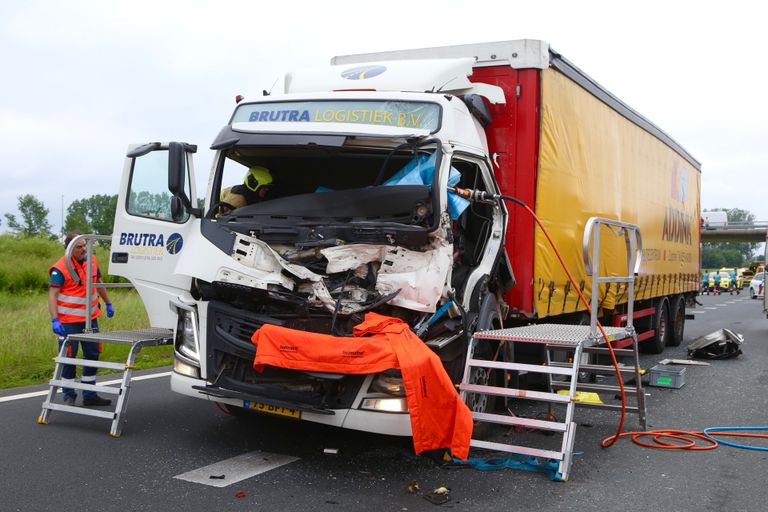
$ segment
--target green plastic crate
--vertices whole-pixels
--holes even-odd
[[[686,368],[672,365],[659,365],[661,364],[653,366],[649,371],[649,385],[652,386],[679,389],[685,384],[685,378]]]

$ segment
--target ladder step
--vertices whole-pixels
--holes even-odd
[[[112,387],[110,386],[96,385],[79,382],[68,382],[61,380],[52,380],[48,383],[52,386],[55,386],[63,388],[78,389],[90,391],[101,392],[108,394],[119,395],[121,391],[120,388]]]
[[[593,353],[606,354],[611,353],[607,347],[584,347],[583,352],[589,353]],[[614,349],[614,353],[617,357],[621,356],[629,357],[635,354],[633,349]]]
[[[576,402],[577,407],[596,408],[600,408],[617,410],[621,410],[621,404],[595,404],[587,402]],[[626,413],[634,413],[639,414],[642,412],[638,406],[633,406],[627,405],[625,409]]]
[[[556,432],[565,432],[566,428],[566,423],[554,422],[542,420],[505,415],[487,413],[473,412],[472,415],[475,420],[492,423],[507,425],[521,426],[541,430],[546,430]]]
[[[55,357],[54,360],[56,363],[60,363],[72,365],[108,369],[121,370],[121,371],[126,369],[126,363],[119,363],[104,361],[97,361],[84,359],[63,357]]]
[[[579,364],[579,372],[600,373],[615,374],[615,368],[611,365]],[[635,370],[634,366],[625,366],[619,365],[619,371],[623,373],[629,373],[634,374]],[[565,367],[571,367],[572,363],[550,362],[550,366]]]
[[[111,411],[106,411],[75,406],[71,406],[62,404],[55,404],[47,401],[43,403],[43,409],[48,409],[71,413],[108,419],[112,420],[115,416],[115,412]]]
[[[614,392],[618,393],[620,390],[619,386],[597,384],[581,383],[577,383],[577,390],[582,391]],[[571,383],[567,382],[552,381],[552,388],[565,389],[569,389]],[[637,389],[633,386],[625,386],[624,388],[625,394],[637,394]]]
[[[501,451],[509,453],[513,453],[537,457],[541,457],[547,459],[562,460],[563,456],[562,452],[553,451],[500,443],[472,439],[470,442],[471,447],[497,451]]]
[[[508,362],[474,359],[468,359],[468,366],[477,367],[508,370],[527,371],[536,373],[553,374],[572,376],[574,371],[570,368],[558,368],[550,366],[525,364]]]
[[[559,403],[567,403],[571,401],[568,395],[519,389],[498,387],[473,384],[460,384],[460,390],[474,393],[525,399]]]

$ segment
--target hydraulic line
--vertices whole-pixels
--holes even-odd
[[[503,199],[519,205],[529,213],[542,231],[571,283],[585,306],[587,312],[591,314],[591,308],[589,303],[576,282],[549,233],[535,212],[522,201],[514,197],[478,190],[466,189],[455,187],[448,187],[448,190],[452,191],[459,196],[474,202],[494,204]],[[615,434],[602,440],[600,444],[604,449],[613,445],[622,434],[626,412],[626,398],[623,380],[612,345],[599,319],[596,324],[608,347],[620,389],[621,403],[621,411],[620,420]]]

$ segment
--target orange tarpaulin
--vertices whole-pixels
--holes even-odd
[[[367,312],[364,322],[354,327],[354,337],[340,337],[296,330],[267,324],[255,331],[251,339],[257,348],[253,367],[259,371],[265,365],[293,369],[352,374],[377,373],[394,367],[401,370],[411,422],[415,452],[449,448],[454,456],[467,459],[472,429],[471,412],[461,400],[437,355],[401,320]]]

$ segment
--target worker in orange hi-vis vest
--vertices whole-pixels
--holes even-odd
[[[86,306],[90,300],[91,308],[90,326],[93,332],[98,332],[98,318],[101,314],[97,293],[105,302],[107,317],[114,316],[114,309],[104,288],[91,289],[91,297],[86,297],[86,274],[87,270],[86,251],[86,241],[81,239],[74,245],[71,255],[71,264],[79,278],[79,282],[72,278],[67,268],[64,255],[49,269],[50,282],[49,287],[48,304],[53,332],[58,335],[59,349],[68,335],[82,333],[86,326]],[[83,390],[83,406],[106,406],[111,404],[111,400],[103,398],[93,391]],[[99,342],[82,342],[82,349],[85,360],[98,360],[101,346]],[[95,385],[97,368],[93,367],[82,367],[81,383]],[[64,404],[74,405],[77,397],[75,389],[63,387]],[[76,370],[75,365],[65,365],[62,374],[62,380],[74,382]],[[95,254],[92,258],[92,283],[98,283],[101,276]],[[71,341],[67,357],[76,357],[78,349],[78,341]],[[65,241],[65,248],[80,232],[72,232],[67,234]]]

